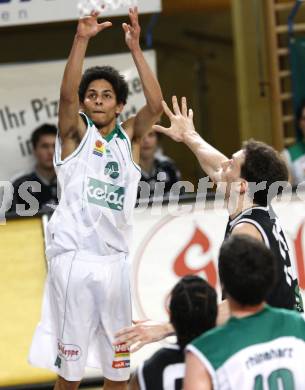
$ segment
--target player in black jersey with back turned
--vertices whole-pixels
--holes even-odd
[[[195,155],[203,169],[211,179],[225,194],[226,203],[229,215],[229,220],[226,232],[226,237],[233,234],[244,234],[249,235],[266,244],[273,252],[277,261],[277,283],[269,295],[267,301],[272,306],[303,311],[303,304],[299,289],[297,278],[293,275],[286,240],[277,218],[270,204],[273,199],[288,180],[288,173],[285,163],[274,149],[264,143],[251,140],[245,143],[242,149],[233,154],[230,159],[202,139],[195,129],[193,121],[193,111],[187,109],[186,99],[182,98],[180,110],[177,98],[173,96],[173,113],[164,101],[163,108],[171,123],[170,128],[154,125],[153,129],[167,135],[176,141],[185,143]],[[133,351],[137,349],[148,342],[159,340],[171,331],[170,324],[152,326],[141,323],[132,328],[124,329],[117,334],[118,342],[124,341],[134,346]],[[225,303],[219,311],[224,316],[218,322],[228,319]]]
[[[217,313],[217,295],[215,290],[204,280],[197,276],[189,275],[180,279],[171,291],[169,307],[170,320],[176,332],[177,338],[177,344],[169,344],[160,349],[147,360],[141,363],[129,384],[129,390],[169,390],[167,389],[179,390],[183,389],[183,379],[185,374],[184,353],[185,346],[197,337],[215,326]]]

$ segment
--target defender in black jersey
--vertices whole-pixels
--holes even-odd
[[[243,223],[251,224],[259,231],[266,246],[271,249],[277,262],[277,281],[273,289],[267,297],[267,303],[272,306],[298,310],[303,311],[302,299],[299,291],[297,279],[293,276],[288,246],[283,232],[278,219],[271,206],[264,207],[258,206],[254,206],[245,210],[228,222],[226,229],[225,238],[229,237],[236,226]]]
[[[196,276],[186,276],[179,281],[172,290],[170,303],[169,307],[170,311],[170,320],[176,332],[178,344],[169,345],[159,350],[149,359],[140,365],[130,384],[129,390],[183,390],[183,379],[185,371],[184,356],[183,350],[189,342],[200,335],[204,332],[214,327],[216,322],[217,308],[217,298],[215,290],[203,279]]]
[[[186,99],[182,97],[181,111],[175,96],[173,102],[173,113],[164,102],[164,110],[171,122],[170,129],[155,125],[153,128],[168,135],[176,141],[184,142],[194,153],[203,169],[224,193],[230,220],[228,225],[226,234],[248,234],[265,243],[273,252],[277,259],[278,271],[278,281],[270,296],[269,303],[274,306],[303,311],[303,307],[296,277],[292,276],[292,272],[287,243],[282,230],[276,217],[270,206],[272,199],[281,192],[288,182],[288,171],[285,163],[280,156],[272,147],[260,142],[251,140],[243,144],[242,149],[232,155],[232,159],[229,159],[202,139],[194,128],[192,111],[187,109]]]
[[[153,126],[154,130],[164,133],[175,141],[185,143],[196,156],[202,168],[211,179],[225,195],[229,219],[226,236],[233,234],[246,234],[266,244],[273,252],[277,261],[277,283],[267,299],[269,304],[278,307],[303,311],[303,304],[298,284],[297,278],[293,275],[288,248],[284,234],[270,205],[273,198],[279,194],[288,183],[288,170],[279,153],[265,143],[251,140],[243,144],[242,149],[233,154],[230,160],[219,151],[203,140],[194,127],[192,110],[187,108],[186,98],[182,98],[180,107],[174,95],[172,112],[164,101],[163,108],[170,121],[170,127],[166,128],[158,125]],[[160,339],[170,332],[168,324],[158,324],[153,328],[143,323],[131,328],[124,329],[117,333],[117,343],[126,342],[132,346],[136,343],[141,347],[150,342]],[[224,301],[219,308],[218,323],[223,323],[229,318],[230,313]]]

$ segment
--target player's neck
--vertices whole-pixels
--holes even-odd
[[[227,207],[229,214],[230,218],[233,219],[237,216],[244,211],[249,209],[256,205],[256,204],[245,195],[240,195],[237,200],[236,198],[235,201],[231,196],[228,202]]]
[[[38,165],[37,164],[35,168],[37,173],[37,174],[48,182],[51,182],[54,178],[56,174],[55,175],[55,171],[53,167],[49,168],[45,168]]]
[[[116,126],[116,120],[112,120],[108,125],[102,126],[97,127],[99,132],[103,137],[107,137],[114,129]]]
[[[265,308],[265,302],[262,302],[256,305],[242,305],[237,302],[231,298],[228,299],[228,300],[230,311],[230,313],[232,317],[241,318],[246,317],[252,315],[261,311]]]

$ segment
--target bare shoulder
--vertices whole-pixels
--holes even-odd
[[[242,222],[238,224],[233,228],[232,233],[234,235],[239,234],[244,234],[249,235],[254,238],[258,240],[263,242],[263,238],[260,232],[259,231],[253,224],[245,222]]]
[[[134,130],[135,120],[135,116],[131,116],[133,117],[130,117],[121,124],[122,127],[128,136],[131,142],[133,140],[134,136]]]
[[[187,351],[186,356],[186,370],[184,382],[184,390],[203,389],[208,390],[212,390],[212,382],[210,374],[205,366],[202,362],[193,352]]]

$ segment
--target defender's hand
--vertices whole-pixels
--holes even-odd
[[[130,24],[124,23],[122,25],[123,29],[125,33],[125,41],[128,47],[131,51],[135,49],[139,48],[140,44],[139,43],[141,29],[139,24],[138,17],[138,9],[139,8],[135,7],[129,9],[129,14]]]
[[[92,12],[90,16],[82,17],[84,18],[79,19],[77,30],[77,36],[81,38],[88,39],[92,38],[96,35],[101,31],[107,28],[112,26],[112,23],[109,21],[104,22],[99,24],[98,19],[99,13],[94,11],[95,12]]]
[[[172,100],[173,108],[173,113],[169,108],[165,101],[162,102],[165,114],[167,115],[171,123],[170,127],[168,128],[157,125],[154,125],[153,128],[155,131],[163,133],[171,138],[177,142],[184,142],[186,136],[195,132],[193,120],[193,112],[191,109],[187,110],[187,102],[185,97],[182,97],[181,102],[181,111],[176,96],[173,96]]]
[[[131,327],[124,328],[115,335],[116,339],[115,340],[114,345],[122,344],[122,343],[126,344],[131,347],[131,352],[136,352],[145,345],[149,343],[155,342],[161,340],[166,337],[174,331],[171,325],[167,323],[159,323],[148,320],[144,321],[132,321],[135,325]]]

